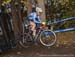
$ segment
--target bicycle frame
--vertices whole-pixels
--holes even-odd
[[[35,43],[36,41],[39,37],[41,33],[43,30],[40,29],[38,33],[35,35],[34,39]]]

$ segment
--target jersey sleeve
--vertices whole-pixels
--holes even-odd
[[[41,23],[41,20],[39,16],[36,16],[34,20],[35,23]]]

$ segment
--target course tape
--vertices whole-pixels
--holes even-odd
[[[71,18],[66,18],[62,20],[52,22],[48,22],[47,25],[57,24],[58,23],[70,20],[75,19],[75,17],[69,17]]]
[[[55,33],[59,33],[63,32],[74,31],[75,29],[75,28],[67,28],[69,29],[64,29],[52,31]],[[46,31],[45,33],[46,35],[51,34],[53,33],[51,32]]]

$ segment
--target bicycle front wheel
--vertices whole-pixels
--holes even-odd
[[[46,31],[42,31],[40,35],[40,41],[42,45],[43,43],[43,45],[48,47],[54,45],[56,41],[56,35],[53,31],[49,30],[44,30]]]

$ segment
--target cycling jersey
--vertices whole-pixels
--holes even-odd
[[[40,17],[36,15],[36,12],[32,12],[28,17],[28,19],[36,23],[41,23],[41,21]]]

